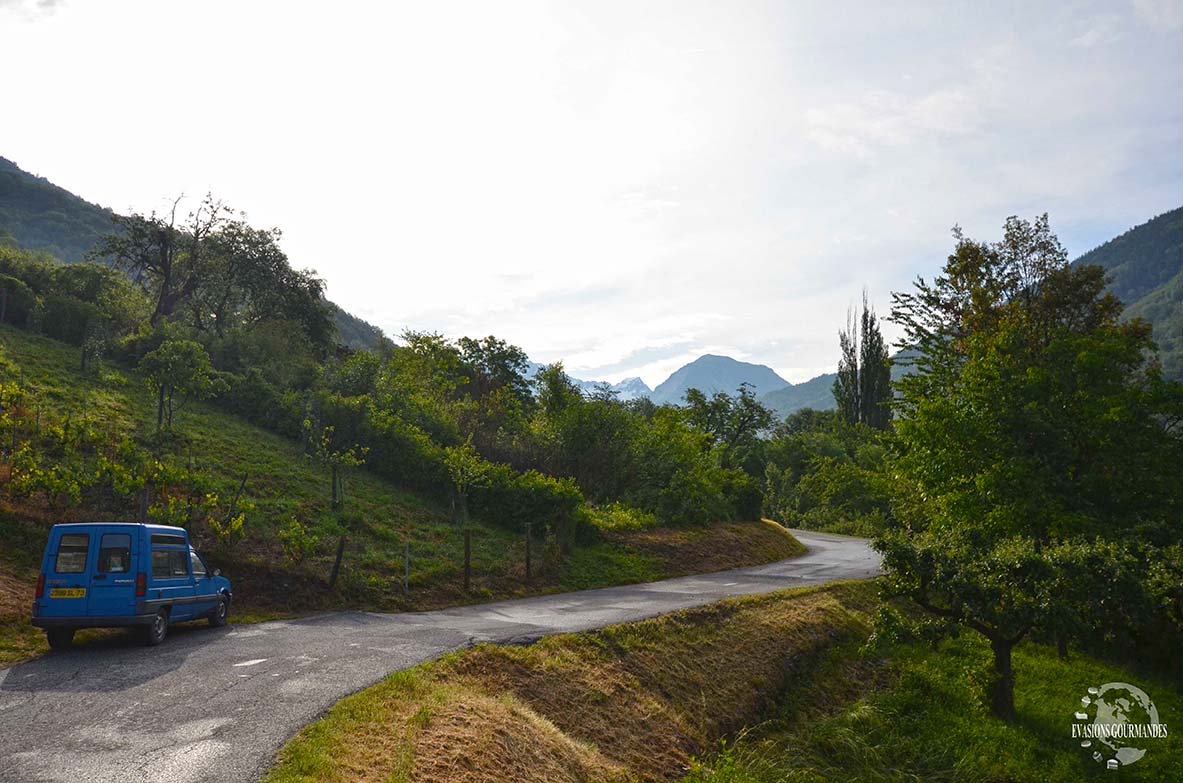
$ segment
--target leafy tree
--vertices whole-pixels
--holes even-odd
[[[473,377],[473,391],[476,396],[482,397],[498,389],[507,388],[523,405],[533,401],[529,381],[524,377],[530,362],[523,350],[493,336],[488,336],[480,340],[464,337],[459,340],[460,357],[469,367]]]
[[[181,198],[175,200],[167,217],[134,213],[128,216],[113,215],[116,231],[104,237],[88,258],[98,261],[108,257],[117,268],[127,273],[156,299],[149,323],[156,325],[160,319],[169,317],[198,290],[205,272],[206,253],[213,235],[226,220],[231,211],[227,206],[208,195],[180,226],[177,213]]]
[[[895,294],[892,319],[905,328],[904,344],[916,346],[919,371],[899,381],[901,415],[893,470],[900,480],[894,517],[875,545],[883,554],[889,592],[907,596],[942,622],[947,630],[967,627],[987,637],[994,653],[989,702],[996,717],[1014,719],[1012,647],[1033,634],[1085,638],[1101,616],[1111,620],[1113,600],[1129,606],[1145,605],[1142,582],[1128,576],[1158,559],[1156,546],[1179,540],[1180,490],[1176,472],[1183,449],[1177,424],[1183,405],[1179,387],[1162,381],[1145,323],[1120,321],[1121,303],[1104,292],[1104,275],[1098,267],[1070,267],[1045,215],[1032,223],[1011,217],[998,244],[973,242],[955,230],[956,249],[935,281],[917,280],[915,291]]]
[[[839,414],[849,424],[861,423],[879,429],[887,429],[891,416],[891,394],[890,359],[875,313],[868,306],[866,291],[864,291],[861,311],[849,313],[847,328],[838,334],[841,354],[833,391]]]
[[[331,481],[331,507],[334,512],[341,512],[344,506],[343,471],[363,465],[369,447],[359,447],[356,443],[347,446],[340,442],[335,426],[317,427],[311,419],[305,419],[304,426],[310,455],[313,460],[329,469]],[[346,546],[349,527],[347,523],[341,526],[337,549],[329,579],[329,588],[335,587],[339,574]]]
[[[743,383],[734,396],[719,391],[709,398],[698,389],[689,389],[685,396],[685,415],[692,426],[708,434],[717,448],[721,465],[725,468],[744,465],[746,457],[757,448],[760,433],[770,429],[774,421],[774,413],[757,400],[751,384]]]
[[[466,525],[468,521],[468,498],[470,489],[484,485],[487,481],[488,466],[472,446],[471,438],[462,445],[445,449],[444,460],[453,488],[455,500],[453,507],[453,522],[459,525]]]
[[[199,343],[187,340],[165,340],[157,349],[145,354],[139,365],[139,369],[146,377],[149,384],[157,394],[158,407],[157,416],[157,432],[163,428],[172,429],[174,413],[191,400],[208,398],[224,387],[224,382],[214,376],[214,372],[206,351]]]

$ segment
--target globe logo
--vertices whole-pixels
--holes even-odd
[[[1112,770],[1132,764],[1143,758],[1153,741],[1167,737],[1167,725],[1160,721],[1157,709],[1147,694],[1136,686],[1121,682],[1110,682],[1097,687],[1090,687],[1081,699],[1081,709],[1073,714],[1072,736],[1079,741],[1080,746],[1091,753],[1093,759]]]

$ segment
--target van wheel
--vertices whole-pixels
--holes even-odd
[[[168,624],[169,619],[167,610],[161,609],[154,618],[152,624],[145,627],[145,644],[148,646],[155,646],[163,642],[167,634]]]
[[[47,640],[50,647],[57,650],[70,649],[75,632],[74,628],[63,627],[61,628],[52,628],[46,629]]]
[[[218,606],[209,614],[209,626],[216,628],[225,626],[227,622],[229,607],[229,603],[224,596],[219,602]]]

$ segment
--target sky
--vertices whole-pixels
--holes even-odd
[[[329,298],[395,336],[408,328],[457,336],[494,334],[524,348],[536,362],[562,361],[574,377],[612,381],[639,375],[652,386],[701,353],[718,353],[768,365],[795,383],[834,369],[838,332],[864,287],[881,316],[890,310],[890,293],[937,272],[951,248],[954,224],[977,239],[996,239],[1007,216],[1046,213],[1073,257],[1183,202],[1183,0],[930,3],[595,1],[577,2],[318,2],[246,0],[0,0],[0,80],[4,94],[0,154],[89,200],[119,211],[160,209],[179,193],[195,201],[209,190],[262,226],[278,226],[293,266],[315,269],[325,279]]]

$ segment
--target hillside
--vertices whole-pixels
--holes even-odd
[[[1126,304],[1126,317],[1141,317],[1152,324],[1166,375],[1172,378],[1183,378],[1183,206],[1157,217],[1128,231],[1078,258],[1073,264],[1094,264],[1106,269],[1112,279],[1111,290]]]
[[[707,354],[676,370],[669,378],[654,389],[651,398],[657,404],[681,404],[686,392],[693,387],[709,395],[718,392],[734,393],[741,384],[749,383],[758,397],[791,385],[767,366],[739,361],[729,357]]]
[[[768,523],[732,523],[685,529],[603,530],[565,557],[539,537],[535,543],[533,580],[524,580],[524,539],[502,527],[477,519],[472,525],[472,589],[466,593],[462,585],[463,537],[442,506],[398,487],[366,470],[351,471],[346,480],[348,540],[340,584],[332,591],[326,584],[341,526],[330,510],[328,475],[306,456],[300,443],[259,428],[209,405],[195,405],[178,414],[176,440],[154,441],[154,398],[140,377],[111,365],[81,373],[77,348],[0,325],[0,380],[19,382],[26,395],[18,407],[5,408],[5,454],[0,463],[0,570],[7,575],[0,593],[0,663],[24,657],[42,646],[41,636],[27,625],[27,611],[48,525],[61,521],[135,519],[135,500],[119,505],[100,501],[90,488],[73,500],[51,491],[24,491],[15,483],[8,439],[50,438],[49,449],[73,432],[78,439],[100,443],[89,465],[102,465],[133,445],[175,453],[183,476],[154,494],[154,514],[174,514],[195,501],[187,479],[226,503],[246,478],[239,509],[245,511],[244,538],[230,546],[220,546],[211,527],[198,517],[188,525],[195,542],[235,581],[236,613],[275,615],[341,607],[387,610],[422,609],[532,593],[641,581],[783,559],[801,551],[794,539]],[[293,560],[281,536],[295,518],[316,538],[307,556]],[[403,546],[409,542],[412,560],[409,593],[403,592]],[[130,444],[113,447],[121,436],[131,436]],[[66,462],[54,456],[45,471]]]
[[[0,242],[10,241],[27,250],[47,253],[66,263],[79,263],[96,246],[100,238],[112,230],[112,210],[91,203],[43,178],[25,172],[10,160],[0,157]],[[380,329],[352,315],[333,303],[328,302],[342,344],[354,349],[377,349],[387,341]]]
[[[11,161],[0,156],[0,236],[5,232],[24,249],[46,252],[68,263],[78,263],[111,228],[111,211],[86,201],[44,179],[23,171]]]
[[[761,397],[760,401],[775,412],[778,417],[782,419],[793,412],[806,408],[818,410],[833,410],[836,406],[832,389],[837,374],[827,373],[804,382],[773,391]]]

